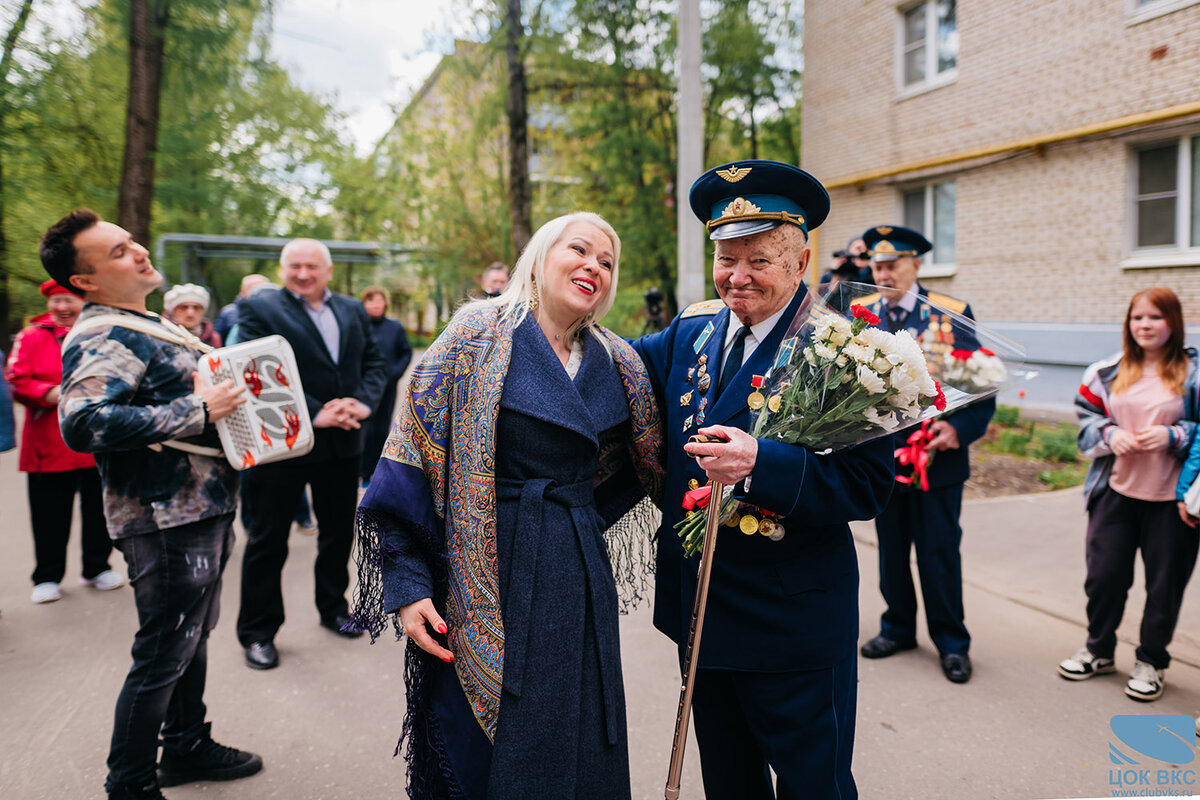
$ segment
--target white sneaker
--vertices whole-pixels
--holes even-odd
[[[1084,680],[1102,674],[1112,673],[1116,670],[1114,660],[1110,658],[1102,658],[1094,655],[1086,647],[1081,649],[1073,656],[1060,662],[1058,666],[1058,672],[1061,677],[1070,680]]]
[[[44,582],[35,585],[31,593],[31,601],[35,604],[41,604],[53,602],[62,598],[62,594],[59,583],[55,582]]]
[[[1151,664],[1136,660],[1125,689],[1125,693],[1133,699],[1145,702],[1156,700],[1163,694],[1165,681],[1164,671],[1158,670]]]
[[[79,582],[83,585],[88,586],[101,591],[110,591],[124,586],[126,582],[125,577],[111,570],[105,570],[94,577],[90,579],[81,577]]]

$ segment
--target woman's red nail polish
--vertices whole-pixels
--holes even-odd
[[[437,627],[438,632],[444,634],[448,631],[444,623],[439,623]]]

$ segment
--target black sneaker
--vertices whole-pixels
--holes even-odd
[[[203,738],[186,753],[174,753],[164,748],[162,758],[158,768],[158,780],[161,787],[168,787],[198,781],[219,781],[232,780],[250,776],[260,771],[263,765],[261,756],[218,744],[210,737],[211,723],[206,723]]]
[[[159,787],[158,781],[153,781],[144,786],[136,786],[132,784],[116,784],[107,790],[109,800],[166,800]]]

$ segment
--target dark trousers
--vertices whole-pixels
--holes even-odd
[[[91,579],[108,569],[112,543],[108,534],[103,510],[101,481],[98,470],[94,468],[57,472],[28,473],[28,496],[35,554],[35,568],[31,576],[33,583],[61,582],[65,574],[68,543],[72,520],[75,493],[80,495],[81,519],[82,576]]]
[[[146,785],[155,778],[160,729],[165,750],[186,751],[203,736],[206,708],[203,699],[206,675],[206,648],[208,637],[218,620],[222,573],[233,544],[232,513],[189,524],[116,540],[127,561],[139,622],[132,649],[133,663],[117,699],[109,757],[108,789],[120,784]]]
[[[1152,502],[1128,498],[1106,487],[1099,489],[1090,511],[1086,542],[1088,639],[1087,647],[1095,655],[1112,659],[1116,644],[1116,632],[1122,618],[1129,589],[1133,582],[1136,554],[1140,547],[1145,572],[1146,594],[1136,658],[1165,670],[1171,661],[1166,648],[1171,641],[1181,608],[1184,591],[1197,559],[1198,545],[1197,532],[1183,524],[1178,515],[1175,501]]]
[[[930,637],[940,654],[968,653],[970,637],[964,623],[960,545],[962,533],[958,520],[961,509],[962,483],[923,492],[897,489],[875,523],[879,546],[880,590],[887,607],[881,618],[881,636],[904,644],[916,640],[917,602],[909,556],[915,546],[919,577]]]
[[[856,714],[857,654],[852,654],[829,669],[773,673],[710,669],[698,669],[693,698],[693,715],[706,799],[711,800],[827,800],[845,800],[859,796],[851,771]],[[770,769],[777,777],[776,788],[771,786]]]
[[[318,527],[317,555],[314,568],[316,605],[322,620],[329,620],[347,613],[346,591],[349,585],[348,563],[353,540],[353,527],[357,501],[359,455],[310,463],[287,462],[252,468],[244,473],[243,500],[250,523],[243,561],[240,609],[237,626],[239,640],[245,647],[251,643],[272,641],[285,619],[280,575],[288,553],[288,533],[306,483],[311,486],[313,507]]]

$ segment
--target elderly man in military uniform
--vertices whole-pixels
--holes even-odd
[[[928,491],[921,490],[915,482],[897,490],[876,522],[879,550],[880,589],[887,606],[882,616],[880,633],[860,648],[865,658],[879,659],[916,647],[916,596],[910,565],[910,552],[915,548],[929,634],[939,654],[942,671],[951,682],[966,683],[973,673],[969,655],[970,636],[964,622],[960,546],[962,531],[959,523],[963,486],[969,475],[968,445],[984,434],[995,409],[994,397],[960,409],[932,423],[927,450],[934,455],[928,468]],[[892,332],[907,328],[928,350],[974,349],[979,345],[951,315],[938,313],[941,308],[973,320],[969,304],[949,296],[929,291],[917,282],[922,255],[932,249],[932,244],[917,231],[899,226],[876,226],[862,235],[869,249],[877,294],[862,299]],[[909,435],[907,431],[896,435],[897,447]]]
[[[654,624],[677,643],[683,660],[697,585],[698,557],[686,558],[673,526],[681,519],[684,492],[713,480],[729,485],[743,505],[733,527],[720,528],[692,702],[706,796],[710,800],[776,798],[854,798],[857,792],[851,771],[856,706],[858,605],[857,560],[847,521],[873,518],[887,501],[895,473],[889,438],[822,456],[805,447],[750,437],[751,408],[762,405],[761,387],[806,293],[803,280],[811,258],[807,234],[828,216],[829,196],[816,178],[791,165],[757,160],[724,165],[704,173],[691,188],[690,203],[715,244],[713,281],[719,298],[685,308],[665,330],[635,341],[656,391],[666,427],[666,500],[658,544]],[[712,443],[686,443],[696,432],[720,439]]]

